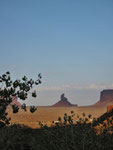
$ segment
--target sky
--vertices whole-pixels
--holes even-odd
[[[21,78],[25,75],[31,78],[35,79],[38,73],[42,73],[42,85],[35,87],[38,96],[35,100],[29,97],[26,103],[30,105],[51,105],[55,103],[60,99],[60,96],[63,92],[70,102],[80,105],[90,105],[96,103],[99,99],[100,91],[108,88],[113,89],[113,0],[44,0],[0,0],[0,76],[4,73],[9,70],[13,79]]]

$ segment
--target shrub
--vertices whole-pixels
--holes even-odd
[[[8,125],[10,122],[10,118],[7,117],[8,113],[6,111],[7,108],[11,103],[13,99],[13,97],[20,98],[18,99],[24,100],[28,97],[28,93],[32,88],[35,85],[37,85],[41,83],[41,74],[38,75],[38,78],[35,82],[33,79],[29,79],[25,76],[21,79],[23,80],[18,80],[18,79],[14,81],[11,80],[10,72],[7,72],[1,76],[0,77],[0,82],[1,86],[0,91],[0,127],[5,126],[3,125]],[[13,113],[17,113],[19,109],[19,107],[15,105],[12,105]],[[30,110],[32,113],[36,111],[36,109],[34,106],[30,108]],[[35,91],[33,92],[32,93],[32,97],[36,97],[36,91]],[[26,112],[26,108],[25,103],[22,107],[22,110],[23,108]]]

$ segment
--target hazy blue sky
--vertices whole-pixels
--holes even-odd
[[[0,74],[1,74],[8,70],[11,72],[14,78],[21,78],[24,74],[30,77],[35,78],[38,73],[42,73],[43,78],[40,86],[37,90],[39,94],[38,101],[34,100],[27,103],[33,103],[41,105],[50,105],[58,100],[61,93],[65,92],[66,95],[72,103],[77,103],[80,105],[94,104],[99,98],[99,93],[102,89],[107,88],[113,88],[113,0],[0,0]]]

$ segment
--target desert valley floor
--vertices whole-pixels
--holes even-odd
[[[37,128],[39,127],[38,123],[39,121],[43,121],[43,123],[47,122],[47,125],[51,126],[52,122],[53,121],[59,120],[58,119],[58,117],[62,117],[63,119],[64,113],[68,113],[66,114],[70,115],[71,111],[74,111],[75,115],[74,119],[76,120],[77,119],[77,115],[80,115],[78,116],[82,117],[82,113],[85,113],[86,117],[90,114],[92,115],[92,119],[94,117],[96,118],[100,116],[104,113],[105,113],[107,109],[106,108],[105,106],[88,106],[72,107],[43,107],[39,106],[38,108],[37,106],[37,111],[33,113],[29,112],[29,108],[28,107],[26,113],[24,110],[20,109],[18,113],[14,114],[13,112],[12,114],[12,109],[10,108],[8,108],[8,116],[11,117],[11,123],[22,124],[27,125],[33,128]]]

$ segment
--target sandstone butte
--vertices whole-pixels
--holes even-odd
[[[68,100],[64,95],[65,94],[61,94],[60,101],[59,101],[55,104],[51,106],[54,107],[66,107],[77,106],[77,104],[71,104]]]
[[[110,105],[110,106],[113,105],[113,89],[107,89],[102,91],[101,90],[100,96],[100,100],[95,104],[91,106],[106,106],[106,107]],[[51,106],[56,107],[64,107],[77,106],[77,104],[71,104],[68,100],[64,95],[63,93],[60,98],[60,100],[55,104]]]
[[[107,113],[109,113],[113,111],[113,105],[109,105],[108,107],[107,105]]]
[[[102,105],[106,106],[113,105],[113,89],[108,89],[101,91],[100,96],[100,100],[95,104],[93,105],[96,106],[104,106]]]
[[[104,121],[109,118],[113,117],[113,90],[111,89],[106,89],[108,90],[103,90],[100,95],[100,100],[94,105],[98,106],[102,106],[100,105],[104,106],[102,105],[106,106],[107,110],[107,112],[101,115],[99,118],[101,121]]]
[[[91,106],[106,106],[107,108],[107,112],[110,112],[113,108],[113,89],[107,89],[102,91],[101,90],[100,96],[100,100],[95,104]],[[71,104],[65,96],[63,93],[60,97],[60,100],[55,104],[51,106],[54,107],[67,107],[76,106],[76,107],[79,105],[75,104]],[[11,105],[15,105],[20,107],[21,105],[17,99],[18,98],[14,97],[13,98]]]
[[[11,101],[10,106],[15,105],[19,107],[21,106],[20,102],[18,101],[16,97],[12,96],[12,103]],[[9,107],[9,106],[8,105],[8,107]]]
[[[19,107],[21,106],[21,105],[17,99],[16,97],[12,97],[12,100],[11,105],[15,105]]]

